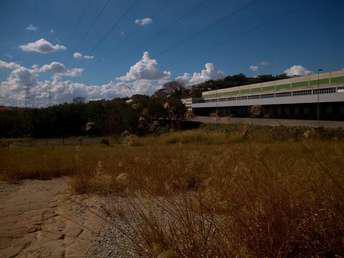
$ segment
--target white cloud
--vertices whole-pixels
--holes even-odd
[[[197,84],[210,80],[216,80],[224,78],[224,73],[221,71],[216,69],[215,65],[212,63],[206,63],[205,65],[205,69],[204,69],[199,73],[194,73],[193,75],[186,73],[184,73],[184,75],[177,77],[176,80],[188,86]]]
[[[1,100],[5,102],[0,103],[0,105],[17,105],[21,106],[25,104],[25,99],[26,93],[30,91],[34,86],[38,84],[37,77],[35,73],[31,70],[21,66],[11,71],[9,77],[4,81],[0,82],[0,95],[4,98]]]
[[[118,77],[117,80],[123,82],[128,82],[138,80],[158,80],[163,79],[170,78],[171,74],[170,72],[166,71],[159,71],[157,62],[156,60],[151,58],[148,52],[144,52],[142,57],[140,61],[139,61],[134,65],[130,68],[126,75]]]
[[[83,59],[90,60],[94,59],[94,56],[86,55],[82,55],[81,53],[77,52],[76,51],[73,55],[73,58],[76,59],[80,60]]]
[[[58,44],[54,45],[48,41],[42,38],[34,42],[31,42],[24,45],[21,45],[20,48],[25,52],[34,52],[44,54],[60,51],[66,50],[67,49],[65,46],[61,45]]]
[[[7,62],[0,60],[0,69],[5,69],[12,70],[20,68],[21,66],[13,62]]]
[[[259,70],[259,66],[255,65],[250,65],[249,69],[253,72],[257,72]]]
[[[64,76],[73,77],[80,77],[82,74],[84,70],[85,69],[79,68],[71,68],[73,69],[68,69],[65,73],[61,74]]]
[[[258,64],[261,66],[269,66],[270,64],[270,63],[266,61],[263,61]]]
[[[8,80],[14,85],[20,86],[25,85],[35,85],[36,83],[36,77],[35,73],[32,72],[32,70],[22,67],[21,67],[17,69],[16,69],[11,72],[9,77]]]
[[[25,102],[25,96],[29,87],[30,101],[29,105],[36,106],[44,106],[68,102],[72,101],[74,97],[83,97],[88,100],[97,99],[111,99],[115,97],[120,97],[129,96],[135,94],[143,94],[150,95],[162,87],[162,85],[171,80],[170,72],[165,71],[163,72],[159,71],[157,61],[151,58],[148,52],[145,52],[141,60],[131,67],[127,74],[114,79],[116,80],[100,85],[90,85],[79,83],[64,79],[65,76],[74,77],[81,74],[82,69],[78,68],[67,69],[62,63],[54,62],[44,65],[40,67],[36,65],[32,66],[32,69],[27,69],[23,67],[13,70],[8,78],[4,81],[0,83],[0,94],[5,97],[0,100],[0,105],[18,105],[23,106]],[[53,73],[52,79],[43,81],[38,79],[39,73]]]
[[[44,65],[40,68],[39,69],[40,72],[50,72],[54,74],[59,74],[66,72],[67,69],[65,67],[62,63],[56,62],[52,62],[52,63]]]
[[[38,27],[35,26],[31,24],[25,28],[27,29],[25,30],[32,31],[33,32],[38,30]]]
[[[289,76],[303,76],[311,74],[312,72],[307,69],[304,67],[300,65],[295,65],[285,70],[284,73],[288,75]]]
[[[84,59],[86,59],[90,60],[94,59],[94,56],[86,55],[84,55]]]
[[[64,65],[64,64],[57,62],[52,62],[52,63],[44,65],[37,70],[40,72],[47,73],[49,72],[55,75],[70,77],[78,77],[82,75],[83,69],[81,68],[75,68],[67,69]]]
[[[144,94],[149,95],[153,94],[156,90],[160,89],[165,83],[171,80],[171,73],[168,71],[160,71],[158,68],[158,64],[156,60],[151,58],[148,52],[144,52],[142,57],[135,65],[131,66],[129,70],[126,75],[120,76],[116,78],[116,82],[112,82],[107,85],[112,85],[112,87],[115,87],[116,91],[119,96],[126,96],[136,94]]]
[[[259,72],[257,71],[264,67],[270,66],[270,63],[266,61],[261,61],[259,64],[255,65],[250,65],[249,68],[252,72]]]
[[[136,19],[135,22],[136,25],[143,27],[149,25],[153,23],[153,20],[151,18],[147,17],[147,18],[140,19]]]
[[[83,57],[81,53],[77,52],[76,51],[73,55],[74,59],[82,59],[82,57]]]

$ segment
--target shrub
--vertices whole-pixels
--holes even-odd
[[[135,135],[130,135],[126,138],[128,146],[132,146],[133,147],[137,146],[141,146],[142,144],[139,137]]]
[[[110,146],[110,140],[105,138],[104,138],[102,139],[101,140],[101,144],[108,146]]]

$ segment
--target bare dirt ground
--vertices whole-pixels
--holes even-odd
[[[0,257],[6,258],[19,257],[52,257],[56,258],[79,257],[87,257],[92,247],[92,242],[100,233],[104,223],[98,216],[88,210],[90,209],[99,210],[103,204],[99,197],[92,196],[72,195],[68,187],[68,178],[60,178],[46,181],[28,180],[16,185],[0,182]]]

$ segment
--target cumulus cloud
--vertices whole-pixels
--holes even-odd
[[[73,55],[73,58],[76,59],[82,59],[82,57],[83,57],[81,53],[77,52],[76,51]]]
[[[266,61],[262,61],[258,64],[261,66],[269,66],[270,64],[270,62]]]
[[[292,66],[284,71],[285,74],[289,76],[303,76],[311,74],[312,72],[307,69],[304,67],[300,65],[295,65],[293,66]]]
[[[44,65],[40,68],[39,69],[40,72],[51,72],[55,74],[62,73],[63,73],[67,70],[63,64],[58,62],[52,62],[52,63]]]
[[[266,67],[270,65],[270,63],[266,61],[262,61],[258,64],[254,65],[250,65],[249,68],[252,72],[258,72],[258,70],[263,69],[261,68]]]
[[[195,73],[192,75],[188,73],[184,73],[184,75],[180,76],[177,77],[176,80],[188,86],[197,84],[210,80],[216,80],[224,78],[224,73],[216,68],[214,64],[212,63],[206,63],[205,65],[205,69],[204,69],[199,73]]]
[[[250,65],[249,69],[253,72],[257,72],[259,70],[259,66],[255,65]]]
[[[21,45],[20,48],[21,49],[25,52],[34,52],[43,54],[54,53],[52,52],[62,51],[67,49],[65,46],[61,45],[58,44],[54,45],[48,41],[42,38],[34,42],[31,42],[24,45]]]
[[[25,28],[26,30],[31,31],[36,31],[39,29],[37,27],[31,24]]]
[[[142,19],[137,19],[135,20],[135,24],[142,27],[152,24],[153,22],[152,18],[147,17]]]
[[[159,71],[157,61],[151,58],[148,52],[145,52],[140,60],[134,65],[129,70],[125,75],[117,77],[113,81],[100,85],[90,85],[67,80],[63,77],[74,77],[81,74],[82,69],[78,68],[67,69],[62,63],[54,62],[41,66],[34,65],[31,70],[23,67],[14,68],[7,80],[0,82],[0,91],[1,96],[5,96],[0,102],[0,105],[25,105],[25,97],[29,87],[30,100],[30,105],[35,106],[44,106],[68,102],[72,101],[74,97],[83,97],[88,100],[97,99],[111,99],[115,97],[120,97],[129,96],[135,94],[144,94],[149,95],[161,88],[163,84],[171,80],[170,72],[164,71]],[[52,79],[43,81],[38,78],[40,73],[49,73],[53,74]],[[5,101],[5,103],[1,103],[1,101]]]
[[[51,73],[55,75],[70,77],[78,77],[82,75],[83,69],[81,68],[75,68],[67,69],[64,64],[63,64],[59,62],[52,62],[52,63],[41,66],[43,67],[38,68],[38,71],[42,73]]]
[[[15,105],[22,106],[27,104],[27,98],[31,99],[30,100],[29,106],[46,106],[49,101],[50,91],[55,91],[59,96],[56,95],[54,104],[61,103],[70,100],[66,97],[70,91],[70,87],[75,88],[71,85],[76,85],[80,88],[80,84],[62,80],[63,77],[76,77],[81,75],[84,69],[76,68],[67,69],[62,63],[54,62],[42,66],[34,65],[29,69],[13,62],[10,63],[0,60],[0,69],[7,69],[11,71],[8,77],[5,81],[0,82],[0,94],[3,98],[1,101],[0,105]],[[44,80],[46,81],[39,80],[39,75],[42,73],[50,73],[53,75],[51,80]]]
[[[118,77],[117,80],[123,82],[127,82],[139,80],[154,80],[169,79],[171,75],[171,73],[167,71],[159,71],[157,62],[156,60],[151,58],[148,52],[144,52],[142,57],[140,61],[138,61],[135,65],[131,66],[130,70],[128,71],[126,75]]]
[[[171,80],[171,73],[168,71],[160,71],[156,60],[151,58],[149,52],[144,52],[142,57],[137,63],[130,67],[129,71],[125,75],[117,77],[115,82],[108,83],[107,89],[114,87],[119,97],[120,96],[125,96],[137,94],[144,94],[149,95],[153,94],[156,90],[160,89],[164,84]]]
[[[31,88],[38,84],[37,78],[35,73],[31,70],[20,66],[10,72],[8,78],[0,83],[0,94],[3,98],[4,103],[0,103],[0,104],[5,105],[25,105],[25,98],[28,92],[30,92]]]
[[[0,69],[5,69],[12,70],[20,68],[21,66],[13,62],[8,62],[0,60]]]
[[[90,60],[94,59],[94,56],[87,55],[83,55],[79,52],[75,52],[73,55],[73,58],[76,59],[81,60],[83,59]]]
[[[11,72],[9,77],[8,80],[11,84],[11,85],[16,87],[13,88],[17,88],[24,85],[35,85],[37,81],[36,80],[36,75],[31,70],[24,67],[19,67],[21,68],[16,69]]]

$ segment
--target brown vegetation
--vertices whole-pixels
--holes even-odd
[[[170,133],[156,138],[151,137],[141,138],[131,136],[120,141],[109,139],[108,144],[99,144],[76,146],[15,147],[1,149],[1,177],[12,181],[32,177],[46,178],[68,174],[72,176],[69,184],[76,193],[112,194],[127,197],[131,204],[128,212],[112,212],[113,216],[123,220],[132,228],[133,232],[127,235],[134,245],[138,254],[148,257],[155,257],[166,252],[177,257],[216,257],[251,256],[258,257],[317,256],[326,257],[343,254],[344,218],[344,181],[343,168],[344,144],[342,131],[318,129],[286,128],[257,128],[237,126],[218,127],[213,126],[194,131]]]

